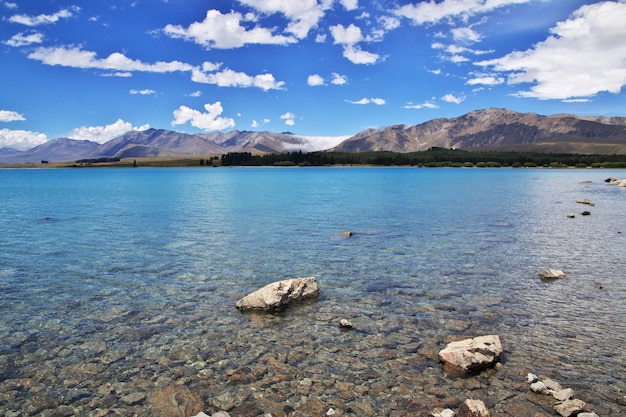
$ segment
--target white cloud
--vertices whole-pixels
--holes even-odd
[[[417,4],[407,4],[393,11],[395,15],[406,18],[411,20],[413,24],[419,25],[437,23],[445,19],[452,18],[457,18],[466,19],[471,16],[478,14],[487,13],[499,8],[517,4],[527,3],[534,0],[444,0],[437,3],[433,0],[429,1],[424,1]]]
[[[570,100],[588,98],[602,92],[618,94],[626,83],[626,41],[626,1],[605,1],[580,7],[565,21],[559,22],[551,30],[552,36],[525,51],[515,51],[501,58],[475,63],[484,67],[489,67],[508,75],[508,84],[531,83],[530,89],[518,92],[518,96],[545,100],[552,99]]]
[[[256,87],[266,91],[274,89],[279,90],[283,88],[285,83],[282,81],[276,81],[273,75],[268,73],[251,76],[242,72],[237,72],[230,69],[225,69],[219,72],[207,73],[195,68],[192,72],[192,81],[200,83],[211,84],[223,87]]]
[[[364,39],[360,28],[351,23],[347,28],[340,24],[333,26],[329,28],[334,40],[333,44],[341,44],[344,48],[343,56],[355,64],[374,64],[380,60],[380,55],[373,53],[364,51],[356,44]]]
[[[253,120],[251,124],[252,129],[253,128],[257,128],[259,127],[259,123],[255,120]]]
[[[19,6],[15,3],[9,2],[3,2],[3,5],[8,9],[17,9],[18,7]]]
[[[299,39],[304,39],[312,28],[316,26],[325,13],[332,5],[332,1],[324,0],[318,3],[318,0],[300,0],[296,1],[290,0],[240,0],[240,2],[254,8],[260,12],[267,15],[278,13],[283,14],[289,21],[285,31],[292,34]],[[354,0],[344,0],[344,5],[351,6]]]
[[[421,109],[425,108],[432,109],[436,109],[440,107],[434,103],[435,99],[434,96],[431,100],[425,101],[425,102],[421,104],[417,104],[410,102],[409,102],[403,107],[406,109]]]
[[[348,11],[354,10],[358,8],[358,0],[340,0],[340,2],[346,10],[350,10]]]
[[[400,27],[401,23],[400,20],[394,17],[388,16],[383,16],[379,18],[379,22],[381,23],[384,30],[386,31],[390,31],[399,27]]]
[[[346,100],[347,103],[360,105],[371,104],[382,105],[387,104],[385,100],[381,98],[365,98],[365,97],[357,101],[354,101]]]
[[[313,74],[308,76],[307,80],[307,84],[310,86],[321,86],[325,85],[325,81],[324,78],[317,74]]]
[[[0,148],[10,148],[23,151],[45,143],[47,139],[46,135],[41,133],[23,130],[18,130],[0,129]]]
[[[227,129],[235,126],[235,121],[231,118],[220,117],[223,111],[223,110],[220,100],[212,104],[208,103],[204,105],[205,113],[182,105],[173,112],[175,118],[172,122],[172,126],[183,124],[189,122],[193,126],[207,131],[211,131]]]
[[[449,93],[440,98],[446,102],[457,104],[459,104],[465,100],[467,98],[464,96],[456,96],[452,94]]]
[[[8,40],[3,43],[9,46],[15,47],[19,47],[38,43],[42,43],[44,35],[38,32],[27,34],[20,32],[12,37]]]
[[[291,126],[295,125],[295,121],[296,115],[290,112],[287,112],[280,116],[280,117],[281,120],[285,120],[285,124],[289,126]]]
[[[132,89],[128,92],[132,95],[151,95],[156,94],[156,91],[151,89],[146,89],[138,90]]]
[[[373,64],[377,62],[381,59],[380,55],[373,53],[361,50],[358,46],[354,45],[348,45],[344,47],[343,56],[355,64]]]
[[[505,81],[504,77],[496,76],[480,76],[468,80],[466,83],[468,85],[489,85],[491,86],[496,85],[503,84]]]
[[[50,24],[55,23],[61,19],[65,18],[69,18],[80,11],[80,8],[76,6],[71,7],[66,9],[62,9],[54,14],[49,15],[45,14],[41,14],[36,16],[29,16],[24,14],[11,16],[8,20],[13,23],[17,23],[32,27],[45,24]]]
[[[190,97],[199,97],[203,94],[202,93],[200,90],[196,90],[198,91],[195,91],[189,94]]]
[[[301,150],[307,152],[313,152],[327,150],[338,145],[351,137],[350,135],[344,136],[303,136],[297,135],[296,137],[302,139],[304,143],[294,144],[285,143],[283,146],[283,151],[296,151]]]
[[[83,140],[89,140],[101,144],[106,142],[129,131],[141,131],[151,128],[148,124],[138,127],[134,127],[130,122],[126,122],[119,118],[117,121],[109,125],[103,126],[83,126],[72,130],[72,132],[67,136],[72,139]]]
[[[478,42],[482,39],[481,35],[472,29],[467,27],[463,28],[456,28],[450,29],[454,40],[457,41],[467,43],[473,43]]]
[[[339,44],[348,45],[357,43],[363,40],[361,29],[355,25],[351,23],[347,28],[340,24],[330,27],[330,31],[332,36],[334,40],[334,44]]]
[[[332,74],[332,78],[331,83],[335,85],[343,85],[347,83],[347,76],[343,75],[333,72]]]
[[[227,14],[223,14],[217,10],[208,10],[204,20],[200,22],[194,22],[186,28],[179,25],[167,25],[164,29],[164,33],[173,38],[180,38],[192,41],[207,48],[225,49],[238,48],[248,44],[272,44],[285,45],[296,42],[296,38],[280,35],[274,35],[270,29],[264,28],[258,26],[248,30],[241,22],[255,21],[256,17],[252,14],[243,15],[233,11]]]
[[[56,65],[76,68],[109,70],[129,72],[134,71],[160,73],[164,73],[180,71],[191,71],[194,66],[177,61],[164,62],[160,61],[150,64],[128,58],[123,54],[115,52],[104,58],[98,58],[95,52],[83,50],[78,47],[40,47],[28,55],[29,59],[37,60],[47,65],[55,66]]]
[[[0,110],[0,122],[22,121],[26,120],[23,115],[14,111],[2,110]]]

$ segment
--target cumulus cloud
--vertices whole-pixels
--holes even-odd
[[[297,116],[293,113],[289,112],[283,113],[280,117],[281,120],[284,120],[286,125],[291,126],[295,125],[295,119]]]
[[[146,63],[139,60],[134,60],[127,57],[123,54],[116,52],[111,54],[105,58],[98,58],[95,52],[84,50],[78,47],[70,46],[72,47],[59,46],[61,47],[40,47],[28,55],[28,58],[42,62],[44,64],[54,66],[58,65],[61,66],[86,69],[95,69],[119,71],[134,71],[160,73],[165,73],[181,71],[191,71],[194,66],[177,61],[164,62],[160,61],[152,64]]]
[[[332,75],[331,83],[335,85],[343,85],[347,83],[347,76],[343,75],[333,72]]]
[[[0,129],[0,148],[10,148],[23,151],[45,143],[47,139],[46,135],[41,133],[23,130]]]
[[[446,102],[457,104],[459,104],[465,100],[467,98],[464,96],[456,96],[450,93],[445,95],[441,98],[441,99]]]
[[[192,81],[199,83],[211,84],[223,87],[255,87],[260,88],[265,91],[272,90],[279,90],[283,88],[285,83],[282,81],[277,81],[272,74],[267,73],[251,76],[245,73],[227,69],[217,72],[212,72],[208,73],[195,68],[192,72]]]
[[[474,15],[487,13],[496,9],[516,4],[521,4],[530,2],[534,0],[444,0],[437,3],[434,0],[421,2],[414,4],[410,3],[400,7],[392,12],[397,16],[406,18],[416,25],[430,24],[437,23],[445,19],[454,18],[466,19]]]
[[[334,40],[333,44],[339,44],[344,47],[343,56],[350,61],[356,64],[373,64],[381,60],[380,55],[363,50],[356,44],[364,40],[361,30],[358,26],[351,24],[347,27],[339,24],[329,28]]]
[[[22,121],[26,120],[23,115],[14,111],[4,110],[0,110],[0,122]]]
[[[145,89],[139,90],[131,89],[129,92],[129,94],[134,95],[151,95],[156,94],[156,91],[151,89]]]
[[[211,131],[227,129],[235,126],[235,121],[231,118],[219,117],[224,112],[220,100],[212,104],[210,103],[205,104],[204,107],[206,113],[182,105],[173,112],[174,118],[172,122],[172,126],[184,124],[188,122],[193,126],[207,131]]]
[[[44,37],[43,33],[35,32],[27,34],[21,32],[11,37],[8,41],[2,42],[8,46],[17,47],[25,46],[33,44],[42,43]]]
[[[325,81],[323,77],[317,74],[313,74],[308,76],[307,80],[307,84],[310,86],[321,86],[325,85]]]
[[[195,91],[189,94],[190,97],[199,97],[203,94],[202,93],[200,90],[196,90],[198,91]]]
[[[138,127],[133,126],[132,124],[121,119],[119,119],[115,122],[105,126],[84,126],[73,129],[68,137],[72,139],[81,140],[88,140],[101,144],[106,142],[129,131],[141,131],[151,128],[148,124]]]
[[[240,0],[240,2],[249,6],[264,14],[269,15],[280,13],[284,15],[289,21],[285,31],[300,39],[304,39],[312,28],[316,26],[325,13],[332,5],[332,1],[328,1],[306,0],[291,1],[283,0]],[[356,0],[342,0],[343,4],[345,8],[356,6]]]
[[[271,44],[286,45],[298,41],[293,37],[273,34],[272,30],[257,26],[249,30],[241,23],[257,20],[253,14],[245,15],[232,11],[226,15],[217,10],[208,10],[204,20],[200,22],[194,22],[185,28],[179,25],[167,25],[164,29],[164,33],[173,38],[180,38],[194,42],[208,49],[225,49],[238,48],[248,44]]]
[[[385,100],[381,98],[365,98],[355,101],[346,100],[347,103],[360,105],[371,104],[382,105],[387,104]]]
[[[23,14],[11,16],[8,20],[11,22],[20,24],[32,27],[47,24],[52,24],[57,22],[61,19],[69,18],[80,11],[80,8],[77,6],[73,6],[66,9],[62,9],[54,14],[42,14],[35,16],[31,16]]]
[[[479,62],[476,65],[488,67],[507,75],[509,84],[531,83],[533,87],[516,93],[520,97],[526,97],[544,100],[552,99],[569,100],[591,97],[602,92],[618,94],[626,83],[626,68],[623,64],[626,60],[626,24],[626,2],[606,1],[580,7],[565,21],[559,22],[551,30],[552,36],[525,51],[515,51],[501,58]]]

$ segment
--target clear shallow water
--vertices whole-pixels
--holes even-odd
[[[626,177],[626,171],[584,170],[357,168],[231,169],[168,169],[0,170],[0,341],[0,409],[29,416],[66,409],[82,415],[158,415],[158,394],[169,387],[182,387],[205,412],[229,408],[232,415],[285,414],[332,408],[340,415],[408,415],[417,402],[430,409],[450,398],[482,397],[497,415],[517,415],[510,409],[529,402],[528,414],[540,407],[522,382],[529,371],[572,387],[602,415],[617,415],[624,410],[614,402],[619,391],[626,391],[626,223],[623,218],[626,190],[603,183],[608,176]],[[464,381],[444,374],[435,356],[450,337],[499,334],[505,348],[504,369]],[[300,276],[316,276],[323,293],[320,299],[271,316],[241,314],[233,307],[238,298],[270,282]],[[547,267],[565,270],[566,280],[548,283],[539,281],[536,274]],[[341,317],[352,320],[355,331],[341,331],[336,323]],[[594,201],[593,208],[575,203],[584,197]],[[347,230],[355,233],[349,239],[338,235]]]

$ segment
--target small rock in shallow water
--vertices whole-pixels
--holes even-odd
[[[595,205],[591,200],[587,199],[576,200],[577,203],[586,205],[593,206]]]
[[[562,270],[554,269],[547,269],[542,271],[541,271],[538,275],[540,279],[545,280],[549,280],[562,279],[566,277],[566,275]]]
[[[571,399],[574,395],[574,391],[570,388],[560,390],[552,392],[552,396],[556,399],[560,401],[563,401]]]
[[[558,382],[551,379],[546,379],[542,381],[546,386],[548,388],[551,390],[555,391],[559,391],[563,389],[561,385]]]
[[[528,373],[527,377],[527,381],[530,383],[534,383],[538,381],[538,379],[537,375],[530,373]]]
[[[619,395],[616,400],[617,404],[624,406],[626,406],[626,395]]]
[[[541,394],[548,394],[550,390],[547,387],[543,382],[539,381],[538,382],[532,383],[530,386],[531,391]]]
[[[569,417],[573,415],[576,415],[583,411],[586,404],[585,402],[579,399],[572,400],[568,400],[556,405],[554,408],[556,413],[557,413],[563,417]]]
[[[349,329],[353,328],[353,324],[351,322],[346,319],[341,319],[339,323],[340,327],[344,328]]]
[[[481,400],[477,400],[467,399],[461,406],[459,410],[458,417],[489,417],[490,414],[485,405]]]

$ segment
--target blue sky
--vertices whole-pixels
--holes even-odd
[[[581,0],[379,0],[269,0],[209,1],[188,0],[26,1],[0,1],[0,42],[2,75],[0,79],[0,147],[26,149],[61,136],[103,143],[131,129],[161,128],[191,133],[234,130],[288,131],[307,136],[341,137],[367,129],[401,123],[410,125],[441,117],[454,117],[475,109],[498,107],[541,114],[626,115],[626,0],[597,1]]]

